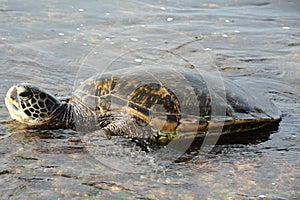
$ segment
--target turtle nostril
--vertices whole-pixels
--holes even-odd
[[[18,100],[18,96],[16,90],[11,96],[12,99],[14,100]]]
[[[13,100],[18,100],[17,91],[17,90],[16,86],[12,86],[14,87],[11,87],[8,91],[6,96],[9,98],[11,98]]]

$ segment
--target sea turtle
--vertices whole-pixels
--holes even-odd
[[[196,69],[178,68],[170,69],[164,68],[138,69],[122,69],[104,73],[94,76],[83,82],[70,98],[62,100],[42,89],[29,83],[18,84],[10,88],[5,99],[6,105],[13,119],[31,126],[41,126],[53,128],[76,128],[82,130],[103,129],[108,136],[119,135],[131,138],[146,139],[165,145],[177,135],[187,135],[193,132],[195,137],[203,135],[209,130],[220,130],[223,134],[241,132],[259,129],[267,125],[272,125],[279,122],[281,118],[279,113],[272,103],[243,89],[232,81],[225,79],[221,81],[224,87],[208,84],[207,79],[211,83],[219,82],[220,77],[206,72],[200,73]]]

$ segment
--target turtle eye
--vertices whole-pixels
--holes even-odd
[[[21,92],[19,95],[19,97],[24,99],[28,99],[33,95],[29,92],[24,91],[26,92]]]

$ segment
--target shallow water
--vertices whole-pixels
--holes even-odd
[[[125,3],[121,1],[100,1],[80,2],[71,0],[62,2],[54,0],[46,2],[9,0],[0,2],[1,27],[0,32],[0,111],[0,194],[3,199],[77,199],[110,198],[131,199],[135,198],[156,199],[259,199],[300,199],[299,177],[300,173],[299,164],[300,70],[300,4],[296,1],[192,1],[131,1]],[[183,160],[175,162],[173,153],[163,151],[146,153],[125,139],[116,139],[108,140],[99,132],[96,148],[88,145],[78,133],[70,130],[31,130],[11,120],[4,104],[5,93],[11,85],[25,81],[35,83],[59,96],[70,96],[81,81],[96,73],[100,73],[108,68],[130,67],[130,61],[140,64],[145,58],[141,53],[150,48],[175,48],[192,40],[196,41],[176,51],[191,63],[207,70],[218,69],[224,77],[229,77],[241,85],[250,87],[267,98],[272,100],[282,113],[282,120],[278,130],[245,143],[221,144],[216,146],[209,153],[202,151],[185,155]],[[186,61],[166,55],[159,59],[151,54],[147,58],[154,64],[165,66],[175,64],[186,65]]]

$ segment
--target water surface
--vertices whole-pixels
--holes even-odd
[[[300,4],[296,1],[197,1],[178,1],[174,0],[164,1],[97,1],[82,2],[70,0],[61,2],[54,0],[46,2],[9,0],[0,2],[0,98],[0,131],[0,194],[3,199],[71,199],[115,198],[128,199],[138,198],[153,199],[230,199],[300,199],[299,187],[300,87],[300,31],[299,16]],[[86,78],[110,67],[129,67],[121,65],[118,58],[121,54],[130,60],[132,54],[128,53],[128,49],[175,46],[192,40],[197,40],[193,45],[182,49],[180,53],[188,57],[190,62],[203,63],[202,67],[209,71],[211,66],[216,66],[224,77],[229,77],[240,84],[251,88],[274,102],[282,113],[282,120],[278,130],[245,144],[240,142],[217,145],[210,153],[200,152],[188,155],[180,162],[170,162],[157,166],[157,160],[168,160],[168,154],[145,153],[127,140],[101,140],[97,149],[88,149],[76,132],[69,130],[31,130],[11,120],[4,104],[5,93],[11,85],[25,81],[37,84],[59,96],[70,96],[80,82]],[[106,156],[109,166],[95,158],[95,155]],[[189,52],[189,48],[198,50]],[[128,171],[124,170],[124,165],[128,167]]]

